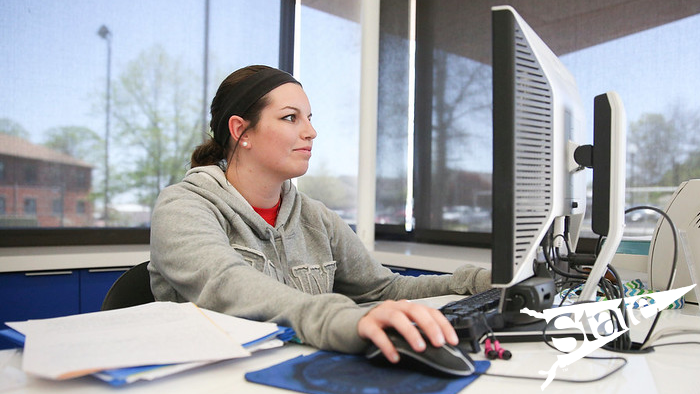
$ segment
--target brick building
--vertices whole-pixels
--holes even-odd
[[[40,145],[33,144],[23,138],[0,133],[0,227],[80,227],[91,226],[93,222],[92,214],[93,209],[90,199],[92,165],[65,154]]]

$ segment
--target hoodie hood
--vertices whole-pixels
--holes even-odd
[[[275,227],[269,225],[253,208],[237,189],[230,184],[226,178],[223,170],[219,166],[211,165],[192,168],[186,173],[183,183],[191,191],[200,195],[206,199],[228,218],[240,218],[262,239],[270,240],[271,235],[278,238],[288,225],[291,219],[299,216],[300,206],[297,197],[297,190],[290,180],[283,183],[281,203]]]

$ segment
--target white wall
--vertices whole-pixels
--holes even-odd
[[[33,247],[0,248],[0,272],[31,271],[90,268],[119,267],[132,266],[150,259],[149,245],[100,245],[96,246]]]

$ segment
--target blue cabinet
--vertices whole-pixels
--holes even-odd
[[[0,329],[7,328],[3,322],[46,318],[98,311],[107,292],[115,280],[129,267],[114,269],[87,269],[32,272],[20,272],[0,273]],[[11,344],[0,338],[0,349],[11,347]]]
[[[13,320],[22,320],[53,317],[79,313],[79,300],[80,296],[79,279],[79,272],[75,270],[68,270],[64,271],[30,272],[20,272],[0,274],[0,314],[3,318],[2,322]]]

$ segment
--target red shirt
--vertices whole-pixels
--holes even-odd
[[[261,208],[253,207],[254,210],[269,224],[274,227],[275,225],[281,203],[281,198],[274,207],[265,209],[266,208]]]

